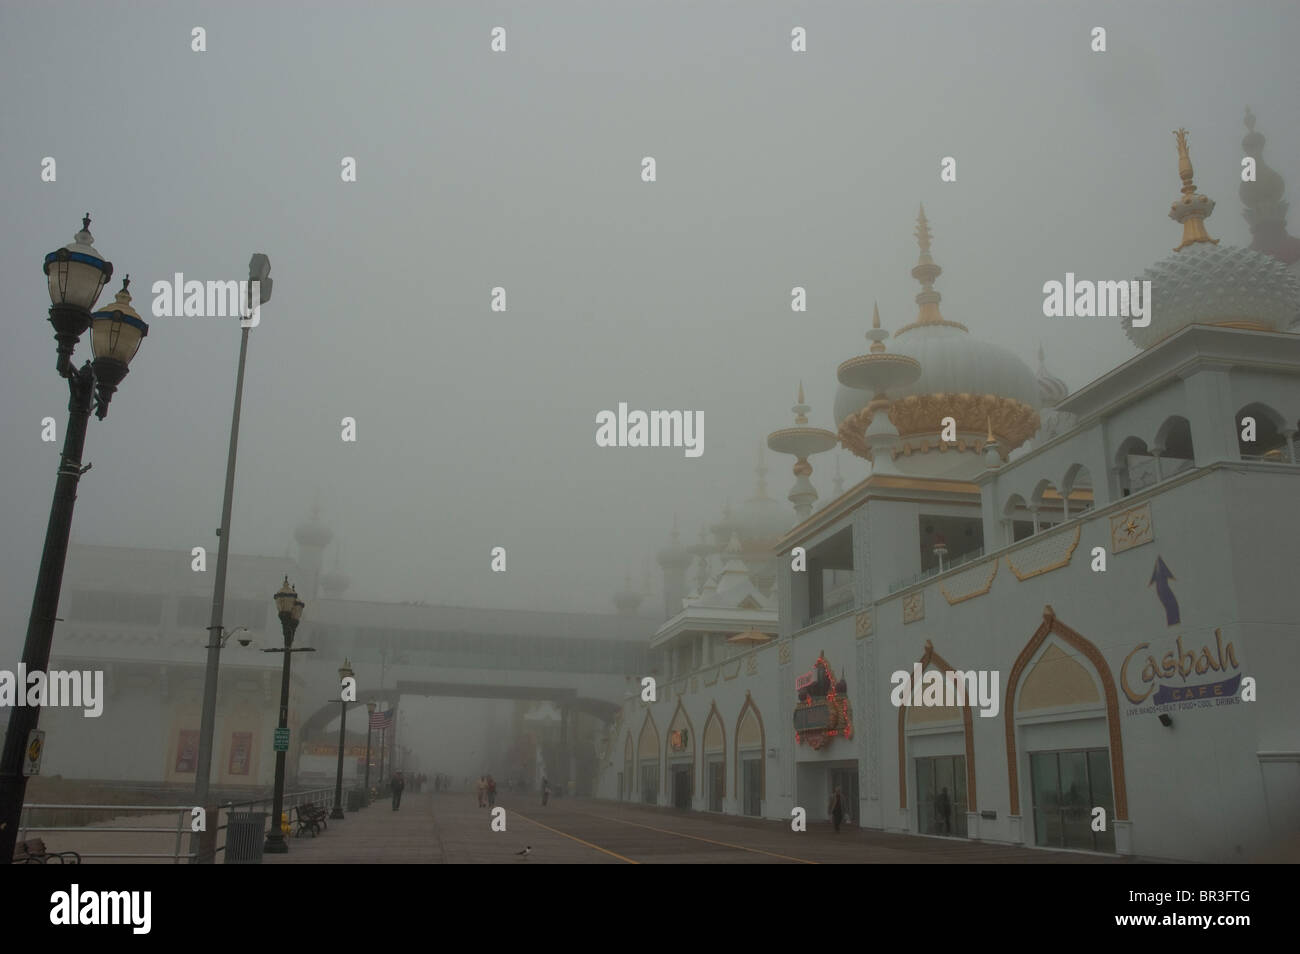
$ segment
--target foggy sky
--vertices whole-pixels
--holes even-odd
[[[1294,50],[1300,7],[1293,3],[492,3],[170,5],[0,3],[1,280],[8,297],[0,362],[0,597],[3,646],[21,646],[66,419],[67,387],[57,376],[42,256],[70,241],[89,210],[96,246],[116,267],[102,306],[130,272],[136,307],[152,327],[104,422],[90,421],[73,542],[215,551],[239,333],[234,320],[152,317],[150,285],[161,278],[242,279],[254,250],[269,254],[276,288],[250,341],[232,539],[234,553],[283,554],[316,489],[353,581],[348,597],[520,608],[608,611],[627,567],[636,581],[678,512],[685,541],[753,492],[755,451],[768,432],[788,425],[800,378],[816,425],[831,427],[836,364],[865,350],[873,299],[891,331],[915,319],[916,206],[927,204],[944,315],[1034,364],[1037,345],[1073,391],[1135,353],[1116,320],[1042,318],[1042,283],[1061,278],[1127,279],[1171,252],[1182,232],[1166,215],[1179,187],[1173,129],[1186,126],[1199,189],[1219,203],[1206,228],[1230,245],[1250,242],[1237,197],[1245,105],[1255,108],[1270,164],[1300,190],[1300,106]],[[623,402],[638,408],[703,411],[705,452],[595,447],[595,414]],[[868,474],[868,464],[840,451],[814,458],[813,482],[826,502],[836,453],[848,487]],[[769,494],[786,505],[792,459],[767,452]],[[808,288],[809,312],[790,312],[791,286]],[[41,417],[57,419],[60,444],[41,443]],[[491,547],[507,547],[508,572],[489,572]],[[1107,27],[1109,52],[1090,52],[1089,30]],[[509,52],[491,54],[489,30],[507,28]],[[509,311],[489,311],[490,288],[507,288]],[[957,158],[957,183],[939,182],[939,160]],[[341,417],[358,419],[358,443],[340,441]],[[808,29],[808,53],[789,51],[794,25]],[[357,158],[358,183],[340,181],[341,157]],[[206,27],[208,53],[190,52],[192,27]],[[57,183],[40,181],[42,157],[57,158]],[[658,182],[639,179],[645,155],[658,160]]]

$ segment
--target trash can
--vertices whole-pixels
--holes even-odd
[[[260,864],[262,860],[267,812],[231,812],[228,817],[224,864]]]
[[[361,789],[353,789],[348,791],[346,807],[348,812],[356,812],[361,810],[364,804],[364,791]]]

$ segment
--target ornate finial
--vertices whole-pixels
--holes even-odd
[[[991,416],[988,417],[987,443],[991,444],[995,443],[995,439],[993,433],[991,425]],[[1041,357],[1041,350],[1040,355]]]
[[[942,273],[942,269],[934,260],[930,253],[932,236],[922,203],[919,212],[915,233],[920,249],[917,265],[911,270],[911,275],[922,285],[922,291],[914,297],[919,307],[918,316],[914,322],[901,328],[895,333],[896,337],[918,326],[935,325],[949,325],[966,332],[965,326],[945,320],[939,309],[940,295],[933,287],[935,279]]]
[[[932,235],[928,226],[928,221],[925,214],[923,203],[920,205],[915,235],[922,253],[928,253],[931,248]]]
[[[129,288],[130,281],[129,274],[124,276],[123,283],[122,291],[126,292]]]
[[[83,230],[88,231],[90,222],[91,220],[90,215],[87,211],[83,217]]]
[[[878,307],[878,303],[873,302],[873,315],[872,332],[866,336],[873,341],[870,347],[870,353],[881,353],[885,352],[886,348],[884,340],[888,335],[881,330],[881,325]]]
[[[797,403],[801,405],[805,403],[805,398],[802,380],[799,381],[797,396]]]
[[[1217,240],[1212,239],[1205,230],[1204,221],[1213,211],[1215,204],[1213,200],[1197,193],[1193,180],[1193,169],[1187,144],[1187,130],[1181,128],[1173,132],[1177,141],[1179,156],[1179,174],[1183,184],[1181,190],[1183,198],[1172,205],[1169,216],[1184,226],[1183,241],[1173,251],[1179,251],[1190,245],[1200,243],[1218,244]]]
[[[799,426],[808,425],[807,412],[812,408],[806,403],[802,381],[800,381],[798,388],[796,405],[792,407],[792,411],[795,415],[795,423]]]

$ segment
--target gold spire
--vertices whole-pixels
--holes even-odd
[[[873,340],[869,350],[873,353],[882,353],[886,351],[886,347],[881,337]],[[873,330],[877,330],[881,328],[880,318],[878,308],[878,303],[873,302]]]
[[[798,386],[797,399],[798,404],[805,404],[805,399],[803,385],[801,379]]]
[[[1187,145],[1187,130],[1181,128],[1174,131],[1179,153],[1179,174],[1183,184],[1181,190],[1183,198],[1172,205],[1169,215],[1173,219],[1182,224],[1184,229],[1182,242],[1173,251],[1180,251],[1187,246],[1199,243],[1218,244],[1218,240],[1212,239],[1205,230],[1204,221],[1213,211],[1215,204],[1213,200],[1197,193],[1193,180],[1193,169]]]
[[[910,273],[922,285],[922,291],[915,296],[919,309],[916,320],[895,332],[896,337],[916,327],[931,325],[947,325],[966,331],[965,325],[944,320],[939,308],[941,296],[933,287],[935,280],[943,271],[930,254],[932,235],[922,203],[919,209],[916,227],[914,231],[920,251],[917,264]]]
[[[797,399],[797,403],[792,409],[795,414],[795,422],[797,426],[808,425],[807,411],[811,408],[805,403],[805,398],[802,381],[800,380],[798,388]]]
[[[995,437],[994,437],[991,425],[991,416],[988,416],[987,444],[991,444],[995,443]]]

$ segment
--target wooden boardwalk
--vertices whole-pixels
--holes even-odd
[[[1090,853],[1049,851],[1009,845],[845,829],[837,835],[826,823],[811,823],[808,832],[795,833],[784,823],[586,800],[560,799],[543,808],[535,796],[502,793],[497,805],[505,809],[506,832],[492,831],[490,810],[477,807],[474,794],[406,794],[397,813],[384,799],[331,825],[320,837],[291,837],[289,854],[263,857],[266,864],[307,863],[348,864],[439,863],[466,864],[786,863],[959,864],[1125,863],[1128,859]],[[530,846],[527,858],[515,854]]]

